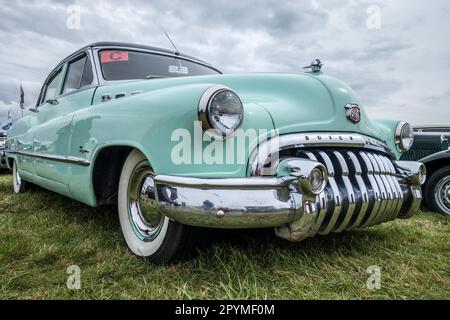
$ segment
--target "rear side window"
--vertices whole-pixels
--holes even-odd
[[[46,87],[46,92],[43,100],[42,101],[42,102],[46,102],[48,100],[54,99],[56,95],[56,92],[59,81],[61,74],[61,68],[52,78],[48,83]]]
[[[65,81],[63,89],[63,94],[73,91],[78,90],[82,88],[90,85],[93,81],[93,76],[91,64],[90,60],[86,55],[81,58],[70,63],[69,64]]]

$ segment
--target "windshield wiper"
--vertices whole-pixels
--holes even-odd
[[[168,78],[166,76],[160,75],[149,75],[145,78],[148,79],[164,78]]]

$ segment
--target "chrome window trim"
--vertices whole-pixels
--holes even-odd
[[[44,101],[47,93],[48,87],[48,86],[56,77],[61,76],[61,79],[59,79],[57,85],[55,93],[55,99],[59,98],[59,94],[58,89],[62,80],[62,78],[64,75],[64,63],[63,65],[59,65],[54,69],[52,71],[48,76],[44,82],[44,84],[42,85],[40,94],[37,103],[36,107],[39,107],[47,102]]]
[[[8,151],[7,154],[13,154],[31,157],[56,161],[60,162],[69,163],[75,164],[83,166],[88,166],[90,165],[90,161],[86,159],[77,157],[65,156],[55,155],[45,154],[37,152],[17,151]]]

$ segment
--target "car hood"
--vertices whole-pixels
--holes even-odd
[[[272,118],[275,129],[281,134],[300,132],[356,132],[368,135],[384,141],[388,140],[383,131],[367,117],[365,110],[351,88],[343,82],[332,77],[322,74],[308,74],[254,73],[252,74],[237,74],[156,79],[122,82],[102,87],[97,92],[94,101],[99,102],[102,95],[107,94],[113,96],[118,93],[128,96],[133,92],[146,92],[185,85],[189,85],[198,83],[215,85],[219,84],[227,86],[234,90],[240,97],[244,105],[249,104],[257,104],[266,109]],[[361,105],[361,121],[356,124],[347,119],[345,107],[349,103]]]

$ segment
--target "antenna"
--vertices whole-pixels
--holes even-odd
[[[178,55],[181,53],[179,51],[172,40],[168,34],[162,26],[160,26],[163,32],[166,36],[174,48],[175,50],[175,54]]]

